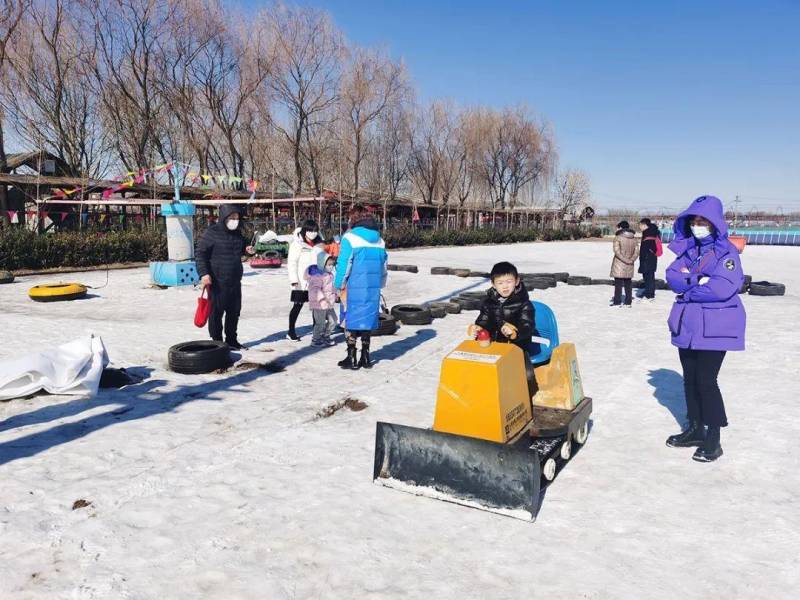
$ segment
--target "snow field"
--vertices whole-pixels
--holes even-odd
[[[92,292],[95,297],[70,303],[36,304],[26,298],[27,287],[60,277],[30,277],[0,288],[0,360],[92,332],[102,336],[114,366],[140,369],[149,378],[135,387],[104,391],[94,400],[46,396],[0,403],[0,598],[453,598],[496,597],[629,598],[789,598],[798,583],[800,482],[795,451],[799,345],[793,326],[800,314],[800,249],[749,246],[742,257],[746,274],[788,285],[785,298],[743,297],[748,316],[747,352],[728,354],[719,377],[731,425],[723,431],[724,457],[709,466],[690,461],[692,450],[666,448],[664,438],[677,431],[684,410],[680,366],[665,324],[673,294],[659,291],[655,302],[618,310],[607,307],[612,288],[605,286],[560,286],[532,294],[555,309],[562,340],[576,342],[585,390],[594,398],[593,426],[587,443],[548,489],[535,524],[378,487],[371,482],[375,421],[381,420],[423,427],[431,425],[440,359],[461,340],[475,313],[452,314],[430,326],[404,326],[396,336],[373,340],[373,356],[378,362],[372,371],[344,372],[335,367],[344,347],[310,348],[310,310],[301,313],[306,337],[299,344],[284,339],[289,305],[286,271],[246,271],[240,339],[251,347],[242,354],[245,361],[280,363],[284,371],[241,370],[198,376],[179,375],[166,370],[166,351],[173,343],[206,337],[191,324],[197,291],[149,289],[147,269],[111,272],[108,287]],[[429,275],[430,266],[455,266],[487,271],[497,260],[511,260],[523,271],[563,271],[607,278],[612,247],[602,241],[391,251],[390,263],[420,265],[420,274],[391,272],[385,294],[389,304],[437,300],[465,288],[484,289],[482,280]],[[319,410],[349,396],[369,404],[359,413],[343,408],[327,419],[317,417]],[[96,286],[106,281],[103,271],[61,277]],[[77,499],[92,501],[89,507],[71,510]]]

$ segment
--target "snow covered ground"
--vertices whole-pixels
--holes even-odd
[[[425,427],[431,425],[440,359],[461,340],[473,313],[450,316],[429,326],[403,327],[396,337],[375,339],[373,371],[341,372],[336,366],[344,346],[320,350],[284,339],[289,294],[285,271],[246,271],[240,339],[252,346],[243,354],[247,361],[280,363],[286,370],[232,370],[222,375],[184,376],[166,370],[168,346],[205,336],[191,324],[197,291],[150,289],[146,269],[111,271],[108,286],[72,303],[36,304],[26,298],[27,287],[59,277],[27,277],[0,287],[0,360],[72,339],[90,331],[102,336],[114,366],[135,367],[149,378],[123,390],[105,390],[94,401],[46,395],[0,403],[0,598],[220,598],[639,598],[791,598],[800,585],[800,480],[796,442],[800,349],[796,326],[800,310],[800,248],[748,247],[743,255],[744,270],[758,279],[785,282],[788,295],[778,298],[743,297],[748,313],[747,352],[729,354],[720,376],[731,425],[723,433],[724,457],[712,465],[692,462],[692,449],[667,449],[663,439],[678,430],[683,408],[680,366],[665,324],[672,294],[660,291],[655,303],[626,310],[608,308],[611,287],[559,287],[533,293],[556,310],[562,339],[577,343],[585,391],[596,400],[589,442],[548,489],[535,524],[378,487],[371,482],[375,421],[380,420]],[[390,262],[419,265],[421,274],[391,273],[386,296],[390,304],[439,299],[464,288],[483,289],[482,281],[427,274],[434,264],[488,270],[495,260],[511,259],[524,271],[562,271],[606,278],[611,245],[601,241],[393,251]],[[318,411],[349,396],[369,404],[365,411],[340,410],[328,418],[317,418]],[[105,272],[65,275],[90,285],[102,285]],[[307,332],[311,315],[306,310],[300,320]],[[91,505],[72,510],[79,498]]]

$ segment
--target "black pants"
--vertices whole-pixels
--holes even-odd
[[[208,323],[209,334],[213,340],[222,340],[223,330],[223,314],[224,316],[224,330],[226,343],[237,341],[237,330],[241,307],[241,282],[221,282],[217,285],[216,280],[211,289],[211,299],[212,307]]]
[[[642,277],[644,285],[644,289],[643,298],[654,298],[655,294],[655,271],[642,272]]]
[[[680,360],[683,368],[684,386],[688,417],[690,421],[699,422],[711,427],[724,427],[728,425],[723,399],[717,383],[717,378],[726,353],[725,351],[679,349]]]
[[[355,347],[359,337],[362,342],[362,349],[369,349],[371,340],[371,331],[363,330],[346,330],[345,335],[346,345]]]
[[[296,322],[304,304],[303,302],[294,302],[290,311],[289,318],[289,333],[293,335],[295,332]]]
[[[614,284],[615,290],[613,300],[613,305],[620,305],[622,302],[622,290],[624,285],[625,295],[625,305],[632,305],[632,278],[614,278]]]

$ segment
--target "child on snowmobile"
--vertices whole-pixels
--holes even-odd
[[[492,288],[488,290],[475,323],[469,327],[468,334],[474,339],[482,329],[488,331],[492,342],[512,343],[521,348],[523,352],[531,395],[535,394],[537,388],[529,355],[535,324],[534,309],[524,284],[520,279],[517,268],[509,262],[501,262],[494,265],[490,273]]]
[[[474,337],[483,329],[489,331],[492,341],[517,344],[525,353],[529,350],[534,328],[534,310],[529,298],[528,292],[520,279],[516,267],[508,262],[501,262],[494,265],[490,274],[493,287],[488,292],[475,323],[469,327],[469,335]]]

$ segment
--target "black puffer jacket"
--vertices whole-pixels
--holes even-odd
[[[201,237],[196,248],[195,258],[198,274],[202,277],[208,274],[212,279],[212,284],[223,283],[236,283],[240,281],[243,274],[242,257],[248,244],[241,232],[241,225],[234,231],[228,230],[224,221],[234,212],[242,213],[237,205],[223,205],[220,209],[220,213],[218,222],[210,226]]]
[[[521,282],[508,298],[501,302],[502,299],[494,288],[488,291],[475,323],[490,332],[493,341],[514,343],[527,352],[530,347],[535,324],[534,309],[524,284]],[[500,330],[504,323],[508,323],[517,328],[517,337],[513,340],[507,339]]]
[[[648,227],[642,234],[642,239],[640,247],[638,273],[655,272],[657,268],[656,243],[655,239],[645,239],[648,238],[660,238],[660,232],[656,225],[651,223]]]

